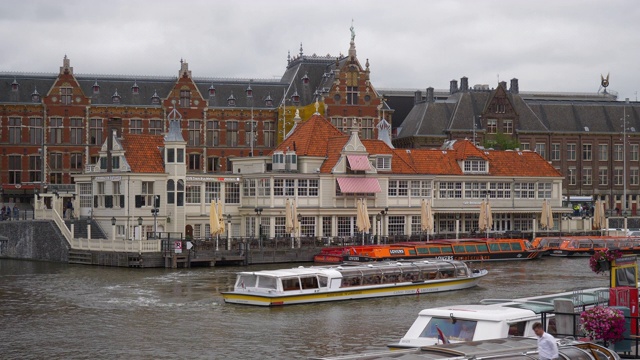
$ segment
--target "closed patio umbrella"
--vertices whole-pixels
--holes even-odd
[[[542,208],[540,218],[539,225],[540,223],[540,228],[547,228],[548,230],[548,212],[547,201],[548,200],[544,199],[542,204]]]
[[[292,216],[293,229],[294,237],[299,236],[300,226],[298,219],[297,205],[295,201],[292,201],[292,205],[291,218]],[[292,249],[293,247],[293,242],[292,244]]]
[[[215,201],[211,201],[210,212],[210,219],[209,217],[210,225],[210,233],[212,236],[218,234],[219,228],[219,224],[217,212],[216,207]]]
[[[371,228],[371,224],[368,212],[368,208],[366,199],[362,199],[362,208],[363,224],[364,232],[365,232],[369,233]]]
[[[427,231],[427,242],[429,239],[429,233],[434,230],[434,221],[432,209],[431,204],[428,200],[423,199],[421,205],[421,231]]]
[[[547,198],[546,202],[547,210],[547,229],[553,229],[554,227],[554,222],[553,213],[551,205],[551,203]]]
[[[480,210],[479,223],[479,230],[484,231],[488,234],[491,228],[493,222],[492,217],[491,208],[488,199],[483,199]]]
[[[593,229],[596,230],[601,230],[605,228],[606,226],[606,220],[604,206],[604,201],[602,200],[596,200],[595,204],[594,205],[594,210]]]
[[[225,229],[225,223],[223,218],[223,214],[222,201],[220,200],[218,200],[217,209],[218,221],[219,223],[218,234],[224,234],[226,230]]]
[[[285,229],[286,233],[290,234],[292,233],[294,228],[293,221],[291,205],[291,204],[288,198],[285,203]]]

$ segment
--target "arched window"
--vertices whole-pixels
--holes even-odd
[[[177,185],[177,206],[184,206],[184,181],[182,180],[178,180]]]

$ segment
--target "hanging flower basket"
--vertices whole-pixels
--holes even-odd
[[[615,249],[609,249],[605,251],[596,251],[591,257],[589,261],[589,265],[592,271],[598,274],[603,273],[609,270],[611,266],[611,262],[621,257],[623,253],[619,250]]]
[[[580,317],[581,323],[580,327],[584,332],[586,336],[593,340],[602,341],[606,343],[614,343],[623,339],[623,335],[626,323],[622,311],[603,306],[596,306],[581,313]]]

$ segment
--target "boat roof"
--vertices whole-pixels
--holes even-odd
[[[360,270],[366,272],[377,269],[379,270],[404,268],[408,269],[418,267],[422,268],[429,267],[436,269],[439,268],[454,268],[454,266],[467,266],[464,262],[456,260],[450,260],[428,259],[430,260],[408,261],[390,261],[374,262],[365,264],[355,263],[345,263],[340,265],[320,266],[312,266],[308,267],[300,266],[295,268],[285,269],[251,271],[239,272],[238,275],[254,275],[277,277],[282,277],[306,275],[322,274],[334,277],[338,276],[343,272],[351,271],[351,272]]]
[[[420,317],[435,317],[448,318],[452,316],[458,319],[468,320],[491,321],[497,322],[502,321],[506,321],[524,318],[526,317],[537,316],[535,312],[529,309],[516,308],[510,307],[505,307],[494,304],[490,305],[476,304],[471,305],[457,305],[426,309],[422,310],[419,314]]]

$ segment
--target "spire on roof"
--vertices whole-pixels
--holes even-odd
[[[290,52],[288,49],[287,59],[287,63],[290,64],[291,62],[291,57]]]
[[[299,56],[302,57],[303,55],[303,49],[302,42],[300,43]]]
[[[60,74],[73,74],[73,69],[70,65],[70,61],[67,56],[66,53],[63,60],[63,66],[60,67]]]

